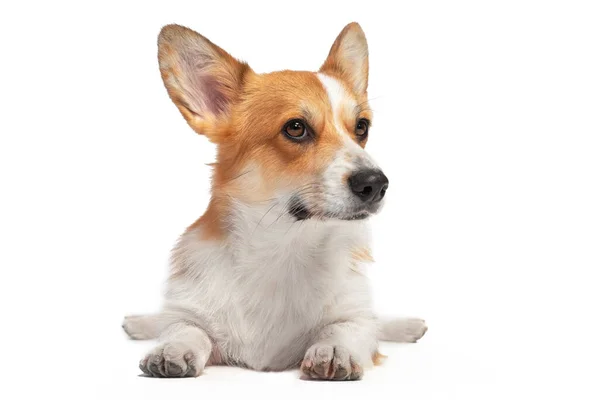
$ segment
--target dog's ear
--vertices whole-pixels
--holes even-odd
[[[350,85],[357,95],[366,93],[368,82],[368,49],[366,37],[362,29],[358,23],[354,22],[347,25],[338,36],[331,48],[328,57],[320,69],[321,72],[328,73],[338,76]]]
[[[231,109],[232,104],[238,99],[246,73],[252,72],[248,65],[239,61],[201,35],[190,29],[177,25],[167,25],[161,31],[158,38],[158,57],[161,74],[169,95],[188,123],[197,133],[206,135],[210,140],[219,141],[214,136],[218,134],[217,125],[226,118]]]

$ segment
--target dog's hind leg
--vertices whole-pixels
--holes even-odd
[[[427,331],[427,326],[424,320],[416,318],[398,318],[396,319],[380,319],[379,324],[379,328],[378,339],[384,341],[407,343],[413,343],[420,339]]]
[[[126,316],[123,321],[122,327],[130,338],[136,340],[146,340],[158,338],[163,331],[174,321],[163,313],[157,313],[155,314]]]

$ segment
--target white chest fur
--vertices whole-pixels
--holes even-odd
[[[367,244],[368,232],[365,222],[339,222],[311,220],[295,222],[288,216],[269,208],[252,209],[239,205],[231,223],[233,228],[227,240],[220,242],[199,241],[198,232],[189,232],[180,240],[173,263],[183,263],[177,268],[184,268],[186,272],[171,281],[166,298],[168,307],[189,310],[198,323],[210,333],[219,349],[230,362],[244,364],[256,369],[284,369],[300,361],[313,332],[343,317],[347,308],[370,307],[366,278],[354,269],[351,258],[352,249]]]

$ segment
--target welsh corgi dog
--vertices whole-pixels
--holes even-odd
[[[259,74],[192,29],[177,25],[164,26],[158,37],[158,58],[161,75],[169,95],[191,128],[216,145],[217,155],[213,173],[211,199],[205,213],[184,232],[173,249],[162,309],[157,314],[126,316],[122,326],[131,339],[158,339],[159,344],[142,359],[139,366],[145,375],[156,377],[197,377],[209,365],[234,365],[261,371],[279,371],[299,367],[304,379],[327,380],[357,380],[379,360],[378,341],[416,342],[428,330],[423,320],[415,318],[381,319],[374,314],[365,266],[373,261],[369,247],[368,218],[382,208],[389,180],[365,149],[371,130],[372,112],[367,98],[368,68],[368,48],[364,32],[356,22],[343,28],[318,72],[286,71]]]

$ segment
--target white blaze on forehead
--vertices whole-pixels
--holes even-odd
[[[340,115],[354,115],[357,104],[355,99],[349,94],[345,88],[337,79],[321,73],[316,74],[327,92],[331,107],[333,120],[337,133],[344,138],[344,144],[341,156],[345,157],[349,155],[367,165],[374,167],[376,166],[365,150],[354,141],[349,136],[345,131],[344,124],[340,119]]]
[[[328,95],[333,115],[335,126],[339,134],[345,135],[342,121],[340,121],[339,117],[343,110],[352,113],[353,109],[357,106],[356,102],[350,95],[339,81],[327,75],[319,73],[317,75]]]

